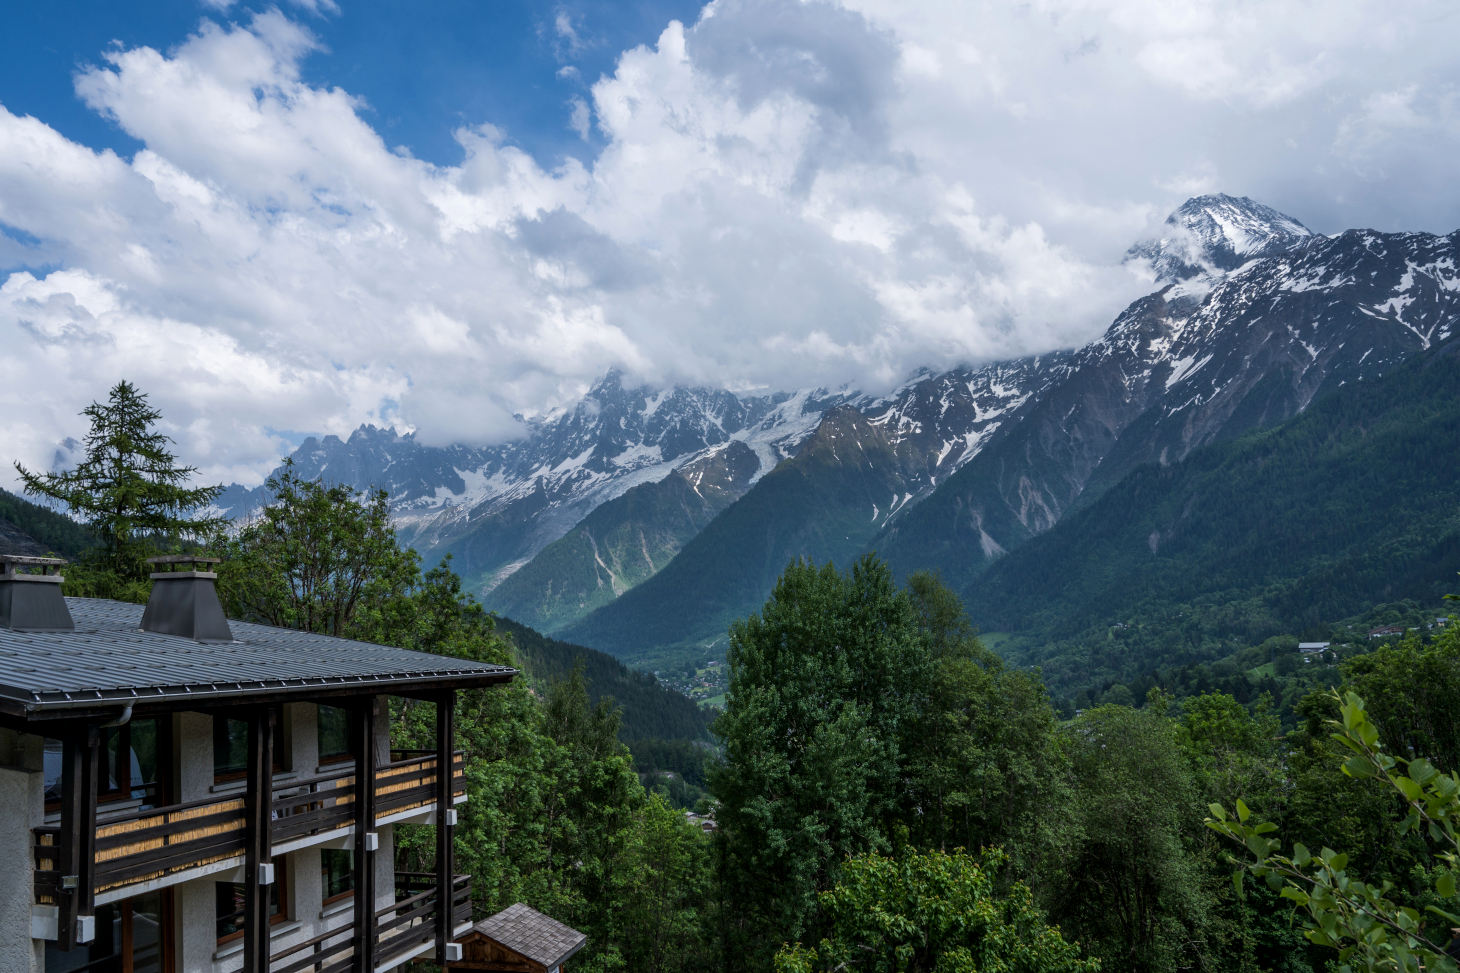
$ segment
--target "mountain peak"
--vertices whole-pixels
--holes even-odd
[[[1220,276],[1248,261],[1298,247],[1313,237],[1313,233],[1294,218],[1249,198],[1218,193],[1193,197],[1182,204],[1165,221],[1159,238],[1138,243],[1127,252],[1126,261],[1148,261],[1156,273],[1158,283],[1169,283],[1203,275]]]

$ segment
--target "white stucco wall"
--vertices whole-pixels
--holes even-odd
[[[42,737],[0,730],[0,876],[5,876],[0,882],[0,969],[10,973],[44,973],[44,941],[31,939],[31,918],[34,903],[32,841],[31,829],[44,823],[44,776],[42,764]]]

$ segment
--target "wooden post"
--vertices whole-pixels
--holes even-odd
[[[247,784],[245,794],[244,931],[244,952],[243,973],[268,973],[270,949],[270,907],[272,875],[271,847],[273,738],[274,710],[266,706],[249,710],[247,717],[248,749]]]
[[[362,973],[373,973],[375,966],[375,805],[376,765],[375,732],[378,701],[373,695],[352,710],[352,749],[355,759],[353,886],[354,890],[353,969]]]
[[[100,730],[95,725],[69,729],[63,737],[62,796],[59,866],[62,878],[61,905],[58,927],[58,948],[70,952],[83,942],[79,937],[82,917],[94,917],[96,814],[100,741]]]
[[[453,888],[454,856],[453,851],[454,827],[450,822],[454,815],[452,794],[455,690],[450,690],[441,694],[436,701],[436,749],[437,753],[436,794],[436,876],[437,894],[436,962],[438,966],[444,965],[447,955],[447,944],[453,940],[454,892]]]

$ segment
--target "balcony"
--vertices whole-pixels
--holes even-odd
[[[238,795],[163,807],[132,810],[108,817],[96,825],[94,891],[98,902],[113,901],[144,890],[174,884],[202,870],[220,871],[240,863],[245,853],[245,799]],[[280,855],[346,835],[354,823],[355,772],[353,763],[331,773],[271,785],[270,854]],[[387,824],[434,805],[436,793],[436,751],[392,750],[390,762],[376,767],[374,793],[376,823]],[[58,902],[62,879],[58,861],[59,827],[34,828],[36,902]],[[456,750],[452,764],[452,796],[465,794],[464,753]]]
[[[395,904],[375,912],[374,954],[366,968],[371,970],[404,962],[434,947],[438,898],[436,881],[433,873],[395,872]],[[272,954],[268,966],[269,973],[345,973],[357,967],[354,961],[354,924],[351,920],[325,933]],[[470,876],[460,875],[453,877],[451,900],[452,929],[458,929],[471,919]]]

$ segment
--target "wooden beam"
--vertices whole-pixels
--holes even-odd
[[[355,767],[353,884],[354,888],[353,961],[352,968],[359,973],[374,973],[376,937],[375,900],[375,793],[376,758],[375,733],[378,711],[378,698],[370,697],[352,709],[352,748],[355,758]]]
[[[80,938],[83,917],[91,917],[94,928],[95,856],[100,730],[95,724],[68,728],[63,737],[62,797],[59,867],[62,878],[61,905],[58,927],[58,948],[70,952],[85,941]]]
[[[271,883],[265,884],[266,873],[272,873],[271,851],[272,785],[274,710],[268,707],[258,707],[249,711],[246,718],[248,735],[247,780],[245,793],[244,932],[244,952],[243,973],[268,973],[270,946],[270,915]]]
[[[447,955],[447,944],[453,940],[453,919],[454,827],[450,820],[454,817],[452,791],[455,691],[440,694],[436,702],[436,907],[436,956],[438,964],[444,963]]]

